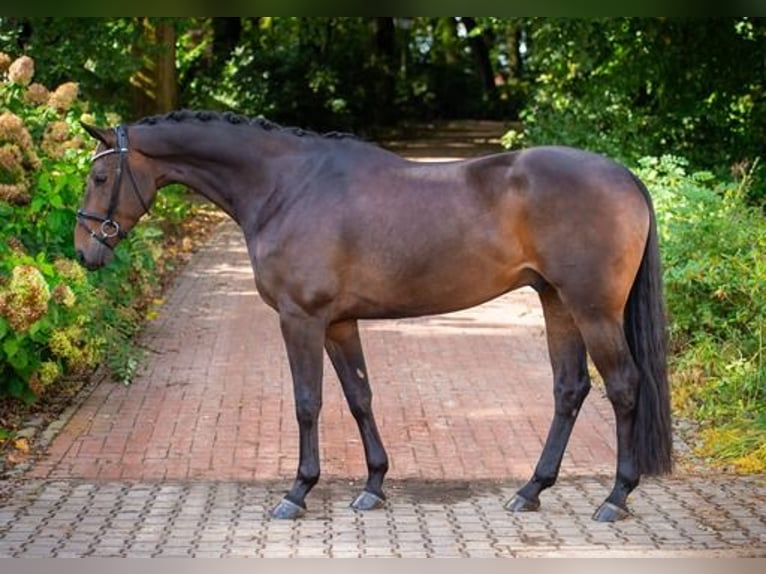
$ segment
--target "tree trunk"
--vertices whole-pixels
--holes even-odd
[[[230,56],[232,52],[239,42],[242,30],[242,20],[238,17],[212,17],[213,40],[212,51],[213,65],[221,69]],[[258,17],[253,24],[257,25]]]
[[[394,104],[396,85],[396,75],[397,59],[395,26],[393,17],[376,17],[374,31],[374,49],[373,62],[376,73],[375,80],[375,88],[380,104],[373,109],[373,115],[375,123],[382,124],[389,124],[395,116],[394,111]]]
[[[497,90],[495,84],[494,73],[489,51],[488,39],[486,35],[482,34],[472,34],[472,31],[476,29],[477,25],[476,20],[471,17],[461,17],[461,20],[465,27],[468,34],[468,42],[476,64],[477,70],[485,95],[490,103],[497,103]]]
[[[176,107],[177,97],[177,87],[175,61],[175,50],[176,36],[173,22],[163,19],[142,18],[140,24],[143,30],[143,38],[141,42],[133,46],[134,54],[144,61],[143,67],[131,77],[130,81],[133,88],[133,112],[136,117],[168,112]],[[149,45],[153,49],[145,49]]]
[[[155,64],[156,100],[156,112],[166,112],[172,110],[176,107],[177,93],[176,70],[175,66],[176,54],[176,35],[173,23],[163,19],[156,25],[156,40],[158,45],[162,47],[157,56]]]
[[[522,63],[522,59],[520,51],[522,36],[522,29],[520,25],[516,24],[511,27],[508,31],[507,38],[508,66],[510,77],[516,79],[521,79],[523,71]]]

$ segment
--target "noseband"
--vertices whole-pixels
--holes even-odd
[[[108,239],[115,237],[121,239],[125,238],[127,234],[113,217],[118,205],[123,173],[127,172],[134,191],[145,213],[149,211],[147,204],[140,192],[127,159],[127,155],[129,151],[128,145],[127,130],[123,125],[113,128],[117,138],[117,144],[115,148],[108,149],[96,154],[91,158],[91,162],[115,153],[119,154],[119,160],[111,193],[107,214],[103,216],[79,209],[76,215],[78,224],[87,230],[91,236],[103,245],[113,251],[113,246],[109,244]],[[85,220],[99,222],[100,226],[96,229],[91,228]]]

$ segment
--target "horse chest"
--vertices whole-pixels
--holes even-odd
[[[253,261],[256,287],[263,300],[271,307],[277,310],[287,306],[300,308],[311,314],[325,307],[337,296],[337,276],[319,260],[301,257],[300,258],[279,257]]]

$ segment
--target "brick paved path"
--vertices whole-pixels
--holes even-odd
[[[347,508],[365,473],[361,442],[328,361],[325,366],[324,405],[320,422],[322,481],[308,499],[310,512],[304,520],[289,524],[270,520],[267,511],[293,479],[297,462],[297,432],[287,363],[275,313],[259,301],[239,229],[227,222],[180,276],[156,320],[147,327],[141,342],[149,351],[145,369],[129,388],[104,381],[85,399],[20,486],[0,509],[0,556],[305,555],[342,556],[500,556],[636,554],[766,555],[766,487],[762,478],[684,477],[644,482],[630,500],[637,516],[614,526],[594,523],[588,517],[608,492],[615,461],[612,410],[598,387],[590,395],[579,418],[563,466],[561,484],[542,496],[542,512],[512,516],[500,506],[533,471],[552,413],[552,386],[540,309],[533,291],[521,290],[474,309],[449,315],[409,320],[365,322],[362,328],[378,423],[391,460],[386,510],[358,515]]]

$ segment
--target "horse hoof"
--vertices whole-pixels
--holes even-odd
[[[531,500],[524,497],[519,494],[515,494],[504,506],[505,509],[511,512],[530,512],[539,510],[540,506],[540,502],[538,498]]]
[[[385,503],[385,499],[371,492],[364,490],[351,504],[352,508],[359,511],[365,511],[378,509],[383,507]]]
[[[596,521],[601,522],[614,522],[628,518],[630,514],[628,510],[610,502],[606,501],[597,509],[592,518]]]
[[[294,503],[286,498],[284,498],[272,509],[271,514],[272,518],[279,519],[296,519],[301,517],[306,513],[306,508]]]

